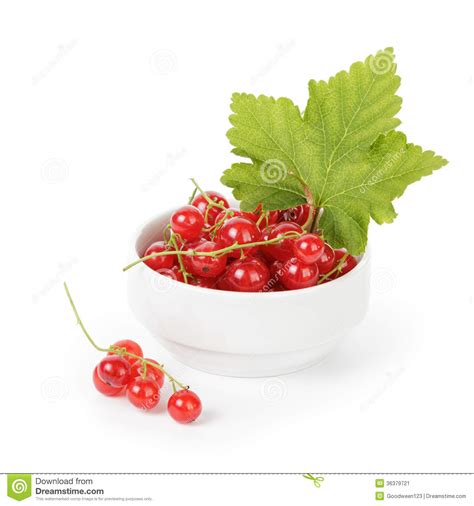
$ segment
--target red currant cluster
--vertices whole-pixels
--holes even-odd
[[[79,325],[90,342],[98,351],[107,352],[107,356],[100,361],[93,371],[93,383],[97,390],[105,396],[117,396],[126,394],[129,402],[138,408],[148,411],[156,407],[160,400],[160,393],[166,376],[171,382],[174,392],[168,400],[168,412],[175,421],[185,424],[196,420],[202,412],[202,403],[196,394],[173,377],[155,360],[143,357],[143,352],[139,344],[131,340],[120,340],[107,349],[98,347],[83,325],[66,284],[65,285],[66,292]]]
[[[345,274],[355,267],[357,260],[343,250],[334,250],[316,233],[307,232],[317,226],[316,212],[308,203],[282,211],[263,211],[260,204],[254,212],[246,212],[230,207],[225,197],[214,191],[203,192],[195,182],[200,194],[191,198],[189,204],[178,209],[172,215],[163,240],[155,242],[146,249],[144,257],[127,266],[124,271],[142,261],[151,269],[178,281],[202,287],[241,292],[267,292],[300,289],[327,282]]]

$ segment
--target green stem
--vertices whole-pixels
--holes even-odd
[[[187,285],[188,283],[188,278],[190,275],[186,270],[184,263],[181,257],[182,256],[178,256],[178,262],[180,266],[180,271],[183,275],[184,281]],[[175,250],[175,251],[179,251],[179,248],[175,237],[173,233],[170,238],[170,243],[174,246]]]
[[[166,251],[153,253],[144,257],[140,258],[123,268],[124,272],[138,264],[158,256],[174,255],[185,256],[203,256],[216,257],[221,256],[238,249],[242,250],[248,248],[269,245],[278,243],[286,239],[292,238],[296,239],[303,234],[296,232],[288,232],[275,238],[267,240],[241,244],[237,242],[230,246],[211,252],[195,252],[194,250],[176,251]]]
[[[196,188],[205,199],[211,207],[212,206],[217,207],[223,210],[227,209],[224,205],[219,202],[214,201],[210,199],[206,192],[204,192],[195,180],[194,178],[191,178],[192,183],[194,184]]]
[[[83,332],[87,338],[94,348],[101,352],[106,352],[110,351],[109,349],[105,349],[98,346],[87,331],[81,320],[75,305],[73,301],[67,285],[65,281],[64,283],[64,287],[68,298],[74,313],[76,317],[77,323],[81,328]]]
[[[85,328],[79,315],[70,293],[67,285],[64,281],[64,287],[78,324],[89,341],[95,349],[101,352],[113,352],[119,355],[125,355],[141,361],[143,367],[156,367],[162,371],[172,383],[176,383],[181,389],[188,389],[189,387],[184,385],[178,381],[172,376],[160,365],[149,361],[138,355],[128,352],[123,348],[111,346],[108,348],[102,348],[97,345],[89,334]]]
[[[192,201],[193,201],[196,194],[198,190],[197,187],[195,187],[188,201],[188,205],[191,205]]]
[[[324,275],[318,280],[317,285],[322,283],[323,282],[335,273],[340,270],[345,261],[349,255],[350,254],[346,253],[341,258],[336,266],[330,271]]]

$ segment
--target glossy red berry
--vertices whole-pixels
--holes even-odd
[[[174,233],[179,235],[186,241],[198,239],[204,226],[204,216],[196,207],[189,205],[182,207],[173,213],[170,219],[171,228]]]
[[[164,373],[157,367],[147,364],[146,369],[146,377],[150,377],[155,380],[160,388],[162,388],[164,381]],[[139,359],[132,365],[131,372],[131,377],[132,379],[143,375],[143,370],[142,363]],[[154,359],[146,358],[147,361],[159,365]]]
[[[294,256],[298,259],[304,263],[309,265],[314,263],[320,258],[323,253],[324,249],[324,242],[318,235],[314,234],[304,234],[304,235],[295,240],[293,245],[294,247]]]
[[[168,405],[168,411],[171,417],[176,421],[183,424],[190,423],[198,418],[202,411],[202,404],[198,396],[193,392],[189,390],[181,390],[176,392],[169,398]]]
[[[281,218],[283,221],[294,222],[302,226],[307,222],[310,214],[311,208],[307,203],[302,205],[288,209],[282,213]]]
[[[111,346],[122,349],[129,353],[130,353],[139,357],[143,357],[143,352],[139,344],[132,340],[122,340],[118,341]],[[128,361],[131,365],[137,360],[136,357],[131,357],[124,354],[122,358]],[[112,352],[108,352],[108,355],[114,355],[117,353]]]
[[[324,247],[324,250],[322,254],[318,259],[316,263],[318,267],[320,274],[326,274],[334,268],[335,264],[335,254],[333,249],[326,243]]]
[[[316,264],[308,265],[295,258],[294,261],[287,262],[287,268],[282,270],[280,282],[285,288],[292,290],[311,287],[316,285],[319,277],[319,272]]]
[[[348,255],[342,264],[339,266],[337,271],[333,274],[331,276],[332,279],[335,279],[344,275],[351,271],[357,264],[357,260],[351,255]],[[344,250],[335,250],[335,266],[339,265],[339,263],[346,253]]]
[[[206,223],[213,225],[216,221],[216,217],[221,213],[221,208],[214,206],[210,206],[204,196],[201,194],[196,196],[192,202],[192,205],[199,209],[199,210],[206,219]],[[212,191],[205,192],[209,199],[227,208],[229,207],[229,203],[220,193]]]
[[[232,291],[249,292],[257,292],[262,291],[269,280],[270,276],[269,269],[263,261],[257,258],[248,257],[244,259],[234,261],[228,268],[219,283],[219,288]]]
[[[124,358],[117,355],[110,355],[101,360],[97,368],[97,373],[100,379],[105,383],[114,387],[123,387],[130,381],[131,368],[130,363]]]
[[[170,269],[174,265],[176,261],[176,257],[173,255],[163,255],[165,256],[160,256],[149,259],[144,262],[147,266],[156,271],[160,269]],[[145,252],[144,257],[154,253],[160,253],[169,250],[168,245],[163,241],[157,241],[149,246]]]
[[[184,282],[184,276],[180,269],[180,266],[176,265],[169,269],[164,269],[157,271],[160,274],[176,281],[183,282]]]
[[[227,255],[211,257],[213,256],[203,256],[198,253],[207,253],[216,251],[222,248],[212,241],[208,241],[198,245],[194,250],[197,255],[188,257],[188,263],[190,272],[198,276],[208,278],[215,278],[224,272],[227,262]]]
[[[205,288],[212,289],[217,288],[217,284],[218,282],[217,278],[206,278],[193,276],[193,277],[189,279],[189,284],[200,287]]]
[[[153,409],[158,403],[160,399],[160,390],[156,381],[149,377],[144,379],[140,377],[137,377],[129,383],[127,390],[127,396],[129,401],[138,408],[145,410]]]
[[[236,243],[244,245],[244,244],[259,241],[260,237],[260,231],[254,222],[244,217],[235,217],[226,221],[218,231],[217,242],[220,248],[228,247]],[[238,249],[229,253],[229,256],[236,258],[240,258],[241,250]],[[253,247],[249,248],[243,248],[244,254],[248,255],[256,251],[257,248]]]
[[[98,391],[104,395],[109,396],[116,396],[120,395],[125,392],[126,386],[118,387],[114,387],[103,381],[102,381],[98,375],[98,366],[95,366],[93,373],[93,382],[95,387]]]
[[[295,239],[289,238],[276,243],[265,246],[264,251],[272,257],[282,261],[287,260],[293,256],[294,254],[293,246]],[[269,240],[278,238],[289,232],[294,232],[303,233],[302,229],[298,224],[289,222],[281,222],[268,228],[268,238]]]

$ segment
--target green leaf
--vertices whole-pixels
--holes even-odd
[[[250,159],[251,163],[237,163],[223,173],[222,183],[234,189],[234,196],[241,201],[242,209],[252,211],[260,202],[266,210],[290,208],[307,201],[323,211],[319,225],[326,239],[335,247],[346,247],[351,254],[358,254],[364,251],[367,241],[368,226],[371,218],[378,223],[391,222],[397,216],[391,201],[402,195],[407,186],[445,164],[445,160],[430,151],[423,152],[421,148],[407,143],[404,134],[392,132],[400,123],[395,116],[401,107],[401,99],[395,94],[401,81],[396,72],[393,49],[389,48],[352,65],[348,72],[341,72],[327,81],[310,81],[308,103],[303,117],[298,107],[290,100],[236,93],[232,98],[230,122],[232,127],[227,134],[236,154]]]

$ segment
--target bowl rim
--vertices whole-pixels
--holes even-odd
[[[337,285],[341,286],[344,283],[348,283],[368,262],[370,258],[370,245],[368,241],[365,252],[358,256],[358,263],[350,272],[330,282],[310,287],[293,290],[286,290],[271,292],[242,292],[226,290],[220,290],[197,286],[181,282],[167,276],[167,278],[173,287],[185,290],[198,291],[194,293],[209,293],[215,295],[215,291],[228,297],[250,297],[254,298],[261,297],[286,297],[297,296],[306,293],[314,292],[316,290],[324,290]],[[177,210],[174,208],[167,210],[144,222],[135,235],[135,243],[133,247],[134,254],[138,255],[137,247],[137,242],[145,227],[149,226],[152,222]],[[136,266],[137,270],[148,270],[162,277],[166,277],[157,271],[153,271],[142,262]]]

